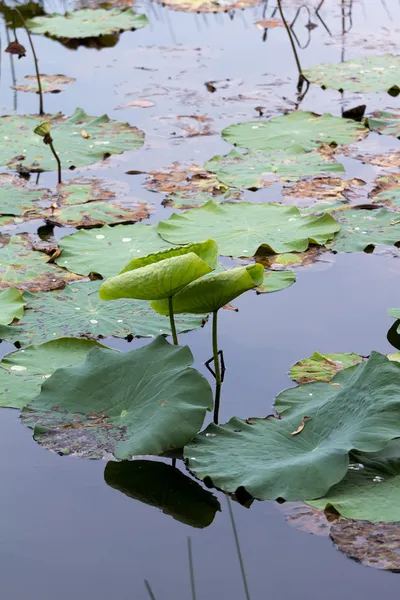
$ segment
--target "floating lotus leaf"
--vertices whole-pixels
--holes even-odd
[[[78,367],[60,369],[42,385],[41,393],[22,413],[23,424],[34,428],[34,439],[43,446],[58,453],[75,455],[85,458],[103,458],[112,454],[121,461],[136,455],[156,455],[185,446],[202,426],[206,412],[212,408],[213,402],[211,389],[206,379],[190,366],[193,362],[193,357],[188,347],[171,346],[164,338],[159,337],[150,344],[134,350],[120,353],[102,349],[94,349],[88,354],[85,365]]]
[[[400,137],[400,112],[376,111],[365,121],[371,131],[382,134],[386,135],[390,135],[396,137]]]
[[[56,204],[65,206],[85,204],[86,203],[96,201],[98,202],[107,200],[114,201],[128,195],[130,190],[129,185],[120,181],[98,179],[94,177],[78,177],[57,185],[57,191],[55,195]]]
[[[199,208],[195,208],[180,214],[173,214],[169,219],[158,224],[157,230],[161,237],[173,244],[182,244],[202,241],[207,235],[217,242],[221,254],[227,256],[253,256],[261,246],[269,249],[276,253],[281,253],[294,251],[299,252],[306,250],[310,243],[323,244],[330,240],[339,229],[339,224],[328,214],[319,217],[303,216],[297,208],[277,205],[244,203],[217,205],[212,201]]]
[[[81,109],[77,108],[70,118],[60,114],[52,115],[46,115],[46,120],[51,123],[51,131],[55,147],[60,157],[63,169],[90,165],[100,161],[113,154],[119,154],[142,146],[144,142],[144,134],[136,128],[126,123],[111,120],[105,115],[98,117],[92,117],[88,115]],[[48,147],[43,143],[43,139],[34,133],[34,129],[44,121],[43,117],[32,115],[13,115],[0,117],[0,130],[1,140],[7,140],[0,145],[0,165],[13,169],[20,165],[29,170],[35,172],[47,170],[56,170],[57,166],[55,159]]]
[[[50,75],[40,74],[40,81],[43,94],[44,93],[59,93],[64,91],[64,86],[68,84],[76,81],[76,79],[62,75]],[[27,75],[23,80],[12,87],[18,91],[39,93],[36,75]]]
[[[179,292],[173,296],[173,310],[175,314],[184,313],[189,313],[200,314],[206,312],[213,312],[218,310],[229,303],[235,298],[247,291],[261,285],[264,278],[264,268],[258,264],[253,264],[245,267],[237,267],[232,269],[202,277],[191,283],[185,287]],[[162,300],[155,300],[151,302],[152,308],[159,313],[165,315],[169,314],[168,299]]]
[[[87,340],[79,340],[71,338],[60,338],[41,345],[28,347],[21,351],[14,352],[6,356],[0,363],[0,407],[22,408],[39,393],[42,383],[52,375],[58,368],[67,367],[83,364],[89,350],[100,345],[93,341]]]
[[[340,517],[336,514],[326,513],[325,511],[319,510],[313,507],[303,503],[296,503],[286,502],[276,506],[284,514],[286,522],[297,530],[319,536],[329,536],[329,534],[332,523],[329,519],[333,520]]]
[[[248,8],[260,4],[260,0],[156,0],[174,10],[188,12],[194,12],[211,13],[232,11],[232,10]]]
[[[122,223],[124,222],[133,223],[148,218],[151,206],[142,202],[133,202],[126,206],[119,203],[115,203],[100,201],[98,202],[91,202],[81,205],[74,205],[58,208],[52,211],[46,218],[47,222],[54,224],[80,228],[90,227],[94,227],[98,225]]]
[[[27,234],[21,234],[10,236],[4,234],[0,236],[0,289],[4,289],[8,287],[15,287],[21,290],[28,290],[32,292],[49,290],[64,287],[65,283],[80,278],[64,270],[59,268],[55,265],[48,262],[50,258],[45,253],[33,250],[31,240]]]
[[[400,366],[377,353],[373,353],[368,361],[338,373],[331,383],[312,383],[287,390],[278,396],[275,407],[279,414],[284,413],[284,418],[250,419],[246,421],[234,418],[224,426],[211,425],[185,448],[184,453],[190,470],[201,478],[210,478],[215,486],[226,492],[234,492],[240,487],[244,487],[249,494],[259,499],[274,499],[281,498],[294,501],[322,497],[334,485],[343,479],[349,469],[349,450],[355,449],[366,452],[373,452],[383,449],[389,440],[399,436],[400,420]]]
[[[283,187],[282,194],[287,198],[293,198],[293,202],[297,204],[310,201],[315,202],[334,202],[352,200],[357,199],[363,190],[358,189],[367,183],[360,179],[354,178],[350,180],[345,180],[338,177],[317,177],[315,178],[297,182],[293,185]]]
[[[176,520],[189,526],[199,528],[205,528],[213,522],[216,512],[221,510],[218,500],[212,493],[202,488],[196,481],[184,474],[178,469],[162,462],[145,460],[117,462],[113,461],[107,463],[104,474],[105,482],[111,487],[136,500],[155,507]]]
[[[291,369],[289,374],[292,379],[299,383],[306,383],[318,381],[325,382],[330,382],[338,372],[361,362],[363,358],[357,354],[351,353],[325,354],[321,354],[315,351],[312,356],[297,362]]]
[[[365,210],[361,209],[340,211],[335,211],[334,215],[340,225],[340,231],[328,247],[338,252],[357,252],[364,251],[368,246],[387,245],[393,245],[400,241],[400,222],[399,215],[383,208],[378,210]]]
[[[62,15],[55,13],[50,15],[34,17],[33,19],[28,20],[27,24],[31,32],[37,34],[45,34],[51,37],[64,39],[87,38],[102,36],[143,27],[149,23],[145,14],[138,15],[130,8],[126,9],[114,8],[108,9],[98,8],[96,9],[84,9],[78,10]]]
[[[400,56],[395,56],[387,54],[378,56],[367,56],[360,58],[350,60],[340,63],[329,63],[316,65],[305,70],[304,75],[310,82],[319,85],[323,88],[329,88],[341,91],[346,91],[360,93],[368,93],[375,92],[382,93],[387,92],[396,97],[400,92],[400,80],[398,75],[400,68]]]
[[[369,131],[362,125],[352,120],[338,117],[327,114],[320,116],[314,113],[302,111],[296,111],[286,115],[274,118],[266,121],[248,122],[232,125],[223,130],[222,137],[231,144],[252,150],[286,150],[291,147],[301,147],[305,150],[312,150],[319,147],[323,144],[332,144],[339,145],[352,143],[366,136]]]
[[[20,292],[16,289],[10,287],[4,291],[0,291],[0,325],[8,325],[15,319],[21,319],[24,313],[25,302]]]
[[[396,211],[400,211],[400,176],[394,173],[389,175],[385,175],[377,178],[374,183],[376,187],[370,192],[370,197],[374,203],[382,204]]]
[[[257,287],[257,293],[264,293],[275,292],[286,288],[293,284],[296,280],[296,274],[292,271],[288,270],[286,271],[269,271],[265,272],[264,277],[263,283]]]
[[[96,338],[137,336],[153,337],[171,334],[169,319],[156,314],[147,301],[122,299],[110,303],[101,301],[98,293],[102,281],[82,282],[69,285],[63,289],[39,294],[24,294],[24,300],[27,305],[24,315],[17,324],[10,327],[0,327],[0,339],[12,342],[18,341],[21,345],[36,344],[58,337],[75,337]],[[207,315],[197,316],[185,315],[176,317],[176,326],[178,333],[202,327],[207,319]]]
[[[349,557],[361,564],[379,569],[387,570],[391,570],[397,573],[400,569],[399,549],[400,527],[399,523],[371,523],[367,521],[349,521],[345,519],[340,519],[331,525],[330,536],[338,549]]]
[[[330,489],[324,497],[312,502],[313,506],[322,510],[327,506],[333,506],[342,516],[353,519],[375,522],[400,522],[400,439],[390,441],[386,448],[378,452],[372,453],[351,453],[349,469],[344,479]]]
[[[99,294],[102,300],[115,300],[119,298],[136,298],[146,300],[157,300],[167,298],[174,295],[191,282],[212,271],[217,266],[218,254],[218,247],[212,239],[199,244],[192,244],[185,247],[169,249],[143,257],[134,259],[127,264],[120,274],[105,281],[101,287]]]
[[[114,227],[105,226],[101,228],[86,231],[82,230],[72,235],[62,238],[59,243],[62,253],[60,257],[56,259],[57,264],[75,273],[86,275],[97,273],[105,277],[110,277],[119,273],[131,257],[144,256],[172,246],[157,234],[156,226],[137,224],[135,225],[118,225]]]
[[[344,166],[332,159],[325,157],[318,152],[306,152],[301,148],[290,147],[286,150],[277,150],[273,153],[264,151],[254,151],[247,154],[243,154],[234,149],[226,156],[215,156],[205,164],[205,168],[216,174],[219,180],[227,186],[251,189],[265,187],[278,180],[283,181],[295,180],[305,176],[311,176],[326,173],[344,173]]]
[[[0,215],[7,215],[22,216],[25,218],[39,218],[41,208],[36,203],[43,199],[46,194],[47,190],[40,188],[34,188],[29,186],[25,180],[18,176],[2,173],[0,176]]]

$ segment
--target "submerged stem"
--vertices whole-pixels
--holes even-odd
[[[226,496],[233,533],[236,547],[242,578],[246,599],[246,600],[250,600],[250,597],[247,580],[244,563],[241,551],[238,533],[235,522],[230,498]]]
[[[60,184],[62,183],[61,172],[61,162],[57,153],[56,152],[52,141],[49,141],[47,142],[57,162],[58,172],[58,184]]]
[[[221,371],[218,350],[217,327],[217,317],[218,311],[213,311],[212,333],[212,337],[213,357],[215,373],[216,385],[214,407],[214,423],[218,424],[219,408],[220,404],[221,382]]]
[[[189,564],[190,580],[191,584],[192,600],[196,600],[196,590],[195,585],[194,570],[193,557],[192,552],[191,537],[188,537],[188,554]]]
[[[174,345],[178,345],[178,340],[174,317],[173,308],[172,296],[171,295],[168,299],[169,315],[171,331]]]
[[[35,50],[29,30],[25,20],[18,8],[15,9],[19,16],[27,33],[33,56],[34,60],[37,80],[38,85],[39,97],[39,114],[42,115],[44,114],[43,105],[43,95],[40,77],[39,71],[38,62]]]

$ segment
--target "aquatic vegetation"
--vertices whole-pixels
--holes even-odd
[[[15,319],[21,319],[24,313],[25,302],[20,292],[16,289],[11,287],[0,292],[0,326],[10,324]]]
[[[51,135],[51,121],[46,121],[35,127],[34,132],[37,135],[43,138],[43,144],[48,145],[55,159],[57,164],[58,180],[58,184],[62,184],[62,178],[61,174],[62,168],[60,159],[56,151],[53,143],[53,139]]]

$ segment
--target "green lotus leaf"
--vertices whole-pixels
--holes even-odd
[[[288,287],[293,284],[296,280],[296,275],[293,271],[287,270],[289,271],[266,271],[264,275],[264,279],[261,285],[257,286],[257,293],[267,293],[279,291]]]
[[[251,150],[286,150],[291,147],[301,147],[305,150],[312,150],[319,147],[324,143],[330,145],[339,145],[352,143],[363,138],[368,134],[368,130],[362,125],[352,120],[333,116],[327,113],[321,116],[311,112],[295,111],[286,115],[263,121],[247,122],[229,126],[222,131],[222,137],[231,144]]]
[[[400,240],[400,221],[397,214],[382,208],[377,210],[366,210],[362,209],[339,211],[333,213],[340,226],[340,230],[337,236],[326,246],[338,252],[357,252],[364,251],[368,246],[387,245],[396,245]]]
[[[10,287],[4,291],[0,291],[0,325],[8,325],[15,319],[21,319],[24,313],[25,302],[20,292],[16,289]]]
[[[203,277],[194,281],[185,287],[179,292],[173,296],[172,302],[173,306],[173,310],[175,314],[184,313],[189,313],[200,314],[206,312],[213,312],[218,310],[240,295],[249,290],[261,285],[264,279],[264,267],[259,264],[254,264],[243,267],[238,267],[218,273]],[[155,300],[151,302],[152,308],[160,314],[168,315],[168,301],[165,297],[163,300]]]
[[[323,510],[328,505],[332,506],[343,516],[350,519],[364,520],[374,522],[400,522],[400,439],[396,439],[389,442],[386,448],[378,452],[372,453],[354,452],[350,454],[350,464],[346,475],[343,480],[331,488],[323,498],[311,502],[312,506]]]
[[[397,212],[400,212],[400,175],[393,173],[391,174],[382,176],[377,178],[374,183],[376,187],[371,191],[369,195],[373,203],[377,203],[382,204]]]
[[[400,68],[400,57],[388,54],[377,56],[368,56],[350,60],[340,63],[329,63],[316,65],[303,71],[305,76],[311,83],[319,85],[324,88],[329,88],[341,91],[346,91],[360,93],[369,93],[373,92],[382,93],[387,92],[394,96],[398,95],[400,91],[398,75]]]
[[[289,374],[291,379],[299,383],[308,383],[317,381],[328,382],[332,380],[336,373],[359,363],[364,359],[360,356],[353,353],[321,354],[315,351],[311,357],[298,361],[291,369]]]
[[[41,209],[37,203],[44,199],[48,190],[41,188],[29,186],[25,180],[19,176],[2,173],[0,176],[0,215],[7,215],[20,216],[25,219],[34,218],[40,218]]]
[[[63,253],[55,260],[58,265],[81,275],[88,275],[95,272],[105,277],[111,277],[121,271],[131,256],[144,256],[166,248],[171,248],[171,244],[162,239],[157,233],[157,228],[153,225],[137,224],[133,225],[118,225],[113,227],[107,226],[90,230],[81,230],[72,235],[63,237],[59,242],[59,246]]]
[[[188,462],[189,469],[200,478],[210,478],[215,486],[226,492],[234,492],[240,487],[244,487],[249,494],[259,499],[273,499],[282,498],[293,501],[323,497],[331,487],[343,479],[348,471],[350,450],[373,452],[382,450],[390,440],[399,436],[400,424],[400,367],[398,363],[391,362],[384,356],[374,352],[367,361],[338,373],[331,383],[311,383],[287,390],[278,396],[274,407],[280,415],[284,411],[284,418],[250,419],[246,421],[234,418],[224,426],[211,425],[185,448],[184,455]]]
[[[100,281],[72,283],[63,289],[36,294],[24,293],[24,300],[26,306],[25,313],[18,323],[8,327],[0,327],[0,339],[25,346],[29,344],[38,344],[59,337],[80,337],[97,339],[101,338],[134,336],[139,337],[155,337],[159,335],[171,335],[170,323],[168,319],[155,313],[147,301],[122,299],[111,302],[103,302],[99,297]],[[207,320],[207,316],[182,315],[176,317],[176,328],[179,333],[202,327]]]
[[[144,142],[144,134],[136,128],[126,123],[111,120],[105,115],[98,117],[93,117],[86,114],[81,108],[77,108],[73,114],[67,118],[61,114],[47,115],[55,147],[64,169],[90,165],[96,163],[113,154],[118,154],[141,147]],[[0,137],[7,142],[0,145],[0,165],[12,169],[22,166],[32,172],[38,172],[46,170],[56,170],[57,166],[56,161],[49,148],[44,145],[42,139],[34,133],[34,129],[43,122],[43,118],[35,115],[12,115],[0,117]]]
[[[129,8],[125,9],[116,8],[106,9],[101,8],[93,9],[86,8],[61,15],[56,12],[50,15],[34,17],[33,19],[28,20],[27,24],[31,32],[37,34],[45,34],[51,37],[72,39],[79,38],[87,38],[116,33],[126,30],[137,29],[143,27],[149,23],[145,14],[139,15]]]
[[[323,244],[330,240],[341,226],[328,214],[320,216],[304,216],[296,207],[268,204],[241,203],[225,205],[219,205],[209,202],[203,206],[186,211],[180,214],[172,214],[169,219],[158,224],[157,231],[164,240],[176,245],[201,241],[208,235],[218,244],[220,254],[233,257],[253,256],[261,246],[276,253],[295,252],[305,251],[310,243]]]
[[[156,300],[169,297],[175,294],[189,283],[210,272],[217,266],[218,254],[217,244],[211,239],[199,244],[194,244],[181,248],[166,250],[140,258],[136,258],[129,262],[119,275],[106,280],[101,287],[99,292],[101,300],[114,300],[120,298],[133,298],[147,300]]]
[[[135,455],[156,455],[185,446],[200,429],[206,414],[213,406],[212,392],[207,380],[192,367],[193,357],[188,347],[171,346],[163,337],[158,337],[149,345],[126,352],[118,352],[96,348],[89,352],[84,366],[60,369],[42,385],[41,392],[22,413],[23,424],[34,428],[34,437],[37,442],[49,449],[62,454],[70,453],[85,458],[104,458],[112,454],[120,460],[128,459]]]
[[[205,528],[213,522],[216,512],[221,510],[218,500],[212,493],[204,489],[195,481],[176,468],[162,462],[145,460],[135,460],[119,462],[111,461],[107,463],[104,473],[105,482],[111,487],[134,499],[159,509],[165,514],[172,516],[176,520],[194,528]]]
[[[149,217],[148,204],[141,202],[135,202],[128,207],[118,202],[114,203],[103,201],[98,202],[94,201],[81,205],[76,204],[55,209],[45,218],[48,223],[78,228],[89,227],[94,227],[98,225],[123,223],[126,222],[133,223],[145,219]]]
[[[3,358],[0,364],[0,407],[22,408],[37,396],[43,383],[60,367],[70,367],[83,364],[89,350],[95,347],[103,347],[94,341],[69,338],[61,338],[36,346],[30,346],[24,349],[12,353]]]
[[[385,135],[390,135],[396,137],[400,137],[400,113],[395,111],[390,112],[388,111],[375,111],[371,116],[366,119],[366,123],[369,129],[374,132]]]
[[[79,278],[75,275],[48,262],[50,257],[43,252],[33,250],[31,240],[27,234],[21,234],[10,236],[4,234],[0,236],[0,289],[4,289],[8,287],[15,287],[21,290],[28,290],[32,292],[49,290],[63,287],[66,282]]]
[[[228,186],[239,188],[259,188],[270,185],[273,181],[286,181],[295,180],[303,177],[331,173],[342,173],[346,170],[341,164],[315,151],[307,152],[300,147],[290,147],[285,150],[277,150],[273,153],[257,150],[243,154],[234,149],[226,156],[215,156],[203,166],[207,169],[216,174],[220,182]]]

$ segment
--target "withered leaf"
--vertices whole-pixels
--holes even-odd
[[[294,436],[300,434],[303,430],[305,426],[306,421],[312,418],[311,416],[307,416],[307,415],[303,417],[302,422],[298,428],[293,432],[289,435]]]

